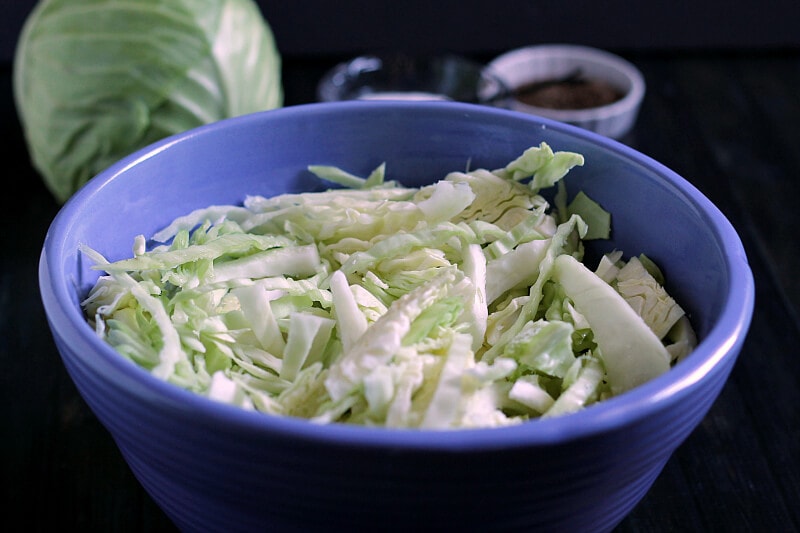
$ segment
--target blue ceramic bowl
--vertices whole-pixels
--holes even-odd
[[[85,400],[111,434],[139,481],[177,526],[186,531],[319,530],[341,529],[368,531],[395,529],[608,531],[618,524],[646,493],[669,458],[705,416],[723,386],[741,349],[753,313],[754,283],[740,239],[725,217],[691,184],[657,162],[621,144],[582,129],[517,112],[468,104],[440,102],[341,102],[290,107],[222,121],[166,139],[124,159],[95,178],[65,204],[46,235],[40,265],[41,294],[52,333],[66,367]],[[587,164],[570,172],[566,182],[571,195],[582,189],[613,214],[613,239],[589,251],[596,254],[616,248],[652,257],[667,273],[669,291],[687,310],[701,341],[695,351],[668,373],[633,390],[572,415],[503,428],[443,432],[315,425],[304,420],[269,416],[217,403],[162,381],[124,359],[95,335],[78,305],[99,275],[77,249],[84,242],[113,260],[129,256],[134,235],[151,233],[178,216],[211,204],[241,202],[247,193],[266,195],[319,188],[319,182],[305,170],[308,164],[331,164],[365,175],[384,160],[393,178],[414,186],[441,178],[448,171],[470,167],[498,168],[541,140],[558,149],[583,153]]]

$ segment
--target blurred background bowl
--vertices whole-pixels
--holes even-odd
[[[722,388],[737,358],[749,326],[753,307],[753,282],[740,239],[723,214],[689,182],[652,159],[606,137],[540,117],[487,106],[447,102],[334,102],[295,106],[221,121],[166,139],[124,159],[92,180],[65,204],[50,226],[40,258],[40,290],[49,325],[64,363],[80,393],[112,436],[140,483],[182,531],[322,531],[335,527],[348,530],[451,529],[467,531],[611,531],[644,496],[673,452],[701,422]],[[247,194],[267,195],[321,189],[321,183],[306,170],[309,164],[330,164],[364,175],[385,161],[389,177],[412,187],[428,183],[457,168],[500,168],[531,145],[545,141],[553,148],[584,153],[586,165],[572,170],[565,181],[570,196],[582,189],[612,213],[613,239],[593,242],[587,253],[596,255],[617,248],[632,254],[645,253],[664,269],[669,291],[687,311],[701,341],[693,353],[667,373],[635,389],[574,414],[505,428],[449,431],[397,430],[339,425],[320,426],[304,420],[270,416],[219,403],[160,380],[121,356],[94,333],[79,305],[99,275],[77,249],[84,242],[112,260],[129,257],[132,238],[138,234],[150,235],[178,216],[211,204],[240,203]]]
[[[486,67],[486,74],[499,79],[508,89],[507,98],[494,98],[495,105],[549,118],[581,127],[618,140],[625,136],[635,124],[646,87],[642,74],[633,64],[619,56],[603,50],[586,46],[566,44],[544,44],[514,49],[495,58]]]
[[[498,79],[483,70],[483,65],[454,54],[428,56],[407,54],[402,52],[384,52],[360,56],[339,64],[326,73],[319,81],[317,89],[318,101],[325,102],[352,100],[391,99],[396,100],[444,100],[474,103],[485,101],[504,92],[504,88]]]

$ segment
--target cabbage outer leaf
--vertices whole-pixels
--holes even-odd
[[[228,117],[279,107],[283,100],[280,57],[270,28],[253,0],[140,0],[136,2],[118,2],[106,0],[40,0],[26,20],[17,44],[13,66],[13,94],[32,161],[57,201],[63,202],[92,177],[125,156],[164,137]]]

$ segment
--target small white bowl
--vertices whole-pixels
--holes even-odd
[[[485,68],[487,73],[501,80],[509,90],[510,96],[494,101],[495,105],[549,118],[581,127],[609,137],[619,139],[628,133],[635,123],[645,91],[645,83],[641,72],[630,62],[607,51],[585,46],[565,44],[530,45],[503,54],[491,61]],[[524,103],[515,97],[514,92],[531,83],[565,78],[576,72],[587,79],[605,82],[621,92],[622,98],[612,103],[595,107],[576,109],[560,109],[534,106]]]

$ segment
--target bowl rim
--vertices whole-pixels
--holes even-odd
[[[312,102],[225,119],[168,137],[129,155],[98,174],[66,201],[51,223],[44,240],[39,263],[39,286],[47,319],[54,336],[60,335],[80,348],[92,348],[113,370],[124,373],[142,389],[168,403],[200,413],[207,422],[234,425],[243,431],[263,433],[302,441],[353,447],[407,449],[434,451],[472,451],[549,445],[586,438],[594,434],[612,431],[649,416],[686,396],[723,360],[737,355],[746,335],[752,316],[754,301],[754,281],[740,238],[729,221],[709,199],[684,178],[655,160],[617,141],[579,127],[524,113],[477,104],[437,101],[376,101]],[[308,119],[308,115],[331,113],[359,113],[366,108],[468,114],[479,120],[483,117],[528,122],[535,127],[552,129],[582,139],[653,170],[683,193],[705,217],[725,255],[729,279],[738,281],[731,285],[717,321],[692,354],[665,374],[619,396],[607,399],[576,413],[544,420],[538,419],[509,427],[444,430],[374,428],[341,424],[319,425],[304,419],[268,415],[215,401],[162,380],[122,356],[97,336],[73,301],[74,285],[57,267],[62,257],[75,251],[65,249],[66,236],[77,222],[82,205],[140,161],[153,157],[176,143],[190,142],[194,137],[212,135],[246,123],[270,121],[274,117],[295,117]]]
[[[588,64],[599,64],[624,76],[630,82],[630,88],[621,99],[606,105],[583,109],[560,109],[546,108],[530,105],[511,97],[515,109],[566,122],[586,122],[610,119],[638,109],[646,91],[646,84],[643,74],[633,63],[622,57],[605,50],[584,45],[555,43],[532,45],[514,49],[499,55],[488,63],[484,69],[499,79],[511,90],[515,89],[504,72],[510,67],[530,59],[564,58]]]

